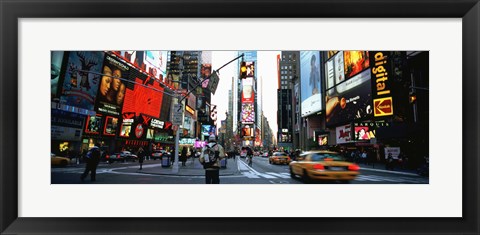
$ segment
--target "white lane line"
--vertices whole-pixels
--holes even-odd
[[[251,172],[242,172],[242,176],[243,175],[249,178],[260,178],[258,175]]]
[[[276,179],[277,177],[266,174],[260,173],[256,173],[260,176],[268,179]]]
[[[272,172],[266,172],[264,173],[268,174],[282,178],[290,178],[290,176],[287,176],[285,175]]]

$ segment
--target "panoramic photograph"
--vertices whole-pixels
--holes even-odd
[[[261,51],[183,51],[153,50],[149,51],[51,51],[51,180],[51,184],[384,184],[429,184],[429,51]]]

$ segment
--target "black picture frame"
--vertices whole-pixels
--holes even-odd
[[[415,0],[411,1],[393,0],[254,0],[235,1],[207,0],[144,0],[139,2],[132,0],[113,1],[67,0],[0,0],[1,32],[0,127],[1,134],[0,183],[1,204],[0,221],[0,233],[6,234],[139,234],[332,234],[479,234],[479,183],[478,138],[479,48],[479,28],[480,6],[477,0]],[[252,17],[259,18],[326,17],[345,18],[362,17],[377,18],[381,17],[394,18],[462,18],[462,80],[462,115],[463,193],[463,218],[46,218],[32,218],[18,217],[18,137],[18,84],[17,80],[18,74],[18,18],[58,18],[60,17],[73,18],[173,17],[178,18],[203,17]]]

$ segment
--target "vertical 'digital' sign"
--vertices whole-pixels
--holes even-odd
[[[393,105],[392,94],[391,90],[393,85],[389,78],[391,76],[390,69],[389,56],[389,52],[376,51],[371,53],[371,64],[372,88],[373,108],[375,117],[388,116],[393,115]]]

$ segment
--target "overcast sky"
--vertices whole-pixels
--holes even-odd
[[[261,97],[257,99],[263,99],[263,103],[262,108],[265,115],[275,136],[277,132],[277,120],[276,116],[277,108],[277,91],[278,87],[277,68],[277,63],[276,59],[280,51],[257,51],[257,63],[256,67],[257,77],[257,89],[261,89]],[[219,72],[219,83],[215,95],[212,96],[212,104],[217,106],[217,127],[220,127],[220,120],[224,120],[226,117],[225,112],[228,111],[228,92],[231,88],[232,77],[237,78],[236,71],[237,62],[232,62],[232,63],[223,68]],[[214,51],[212,54],[212,69],[216,70],[223,65],[238,56],[237,51]],[[263,88],[260,81],[263,78]]]

